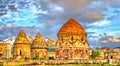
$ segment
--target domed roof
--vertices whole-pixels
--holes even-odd
[[[66,34],[68,35],[71,34],[69,35],[78,34],[76,35],[81,34],[86,34],[86,31],[84,29],[75,19],[72,18],[66,22],[61,28],[58,33],[58,36],[62,34]]]
[[[15,40],[14,44],[25,43],[30,43],[30,41],[28,39],[26,34],[25,34],[24,30],[20,30],[20,31],[16,39]]]
[[[41,33],[37,33],[37,36],[36,34],[35,38],[32,43],[32,49],[33,47],[36,48],[38,47],[39,48],[47,48],[47,46],[44,40],[40,34]]]

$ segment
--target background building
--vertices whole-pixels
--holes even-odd
[[[12,45],[9,43],[4,41],[0,41],[0,58],[11,58],[12,56],[11,55]]]
[[[51,59],[56,59],[56,49],[55,44],[56,46],[56,41],[55,40],[50,38],[46,38],[46,42],[48,47],[48,58]]]
[[[105,59],[117,59],[115,60],[120,59],[120,49],[118,48],[108,48],[106,52],[105,53]]]

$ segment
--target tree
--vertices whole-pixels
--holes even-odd
[[[98,56],[100,56],[100,52],[98,48],[95,48],[97,49],[92,51],[92,55],[94,58]]]

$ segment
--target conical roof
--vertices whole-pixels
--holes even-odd
[[[17,38],[16,38],[14,43],[20,44],[18,43],[30,43],[30,41],[28,39],[26,34],[25,34],[24,30],[20,30],[19,34],[18,34]]]
[[[86,32],[82,26],[83,25],[81,25],[74,19],[72,18],[68,20],[61,28],[58,33],[58,36],[62,34],[66,34],[68,35],[71,34],[69,35],[76,34],[86,34]]]
[[[41,33],[37,33],[37,36],[36,34],[35,38],[32,43],[32,48],[35,47],[43,48],[47,48],[46,44],[44,40],[40,34]]]

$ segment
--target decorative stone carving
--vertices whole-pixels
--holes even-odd
[[[75,20],[72,18],[69,20],[62,26],[57,35],[58,37],[58,39],[56,45],[56,55],[57,59],[88,59],[89,58],[88,54],[89,56],[88,47],[88,42],[86,40],[86,36],[87,36],[86,32],[82,26]]]

